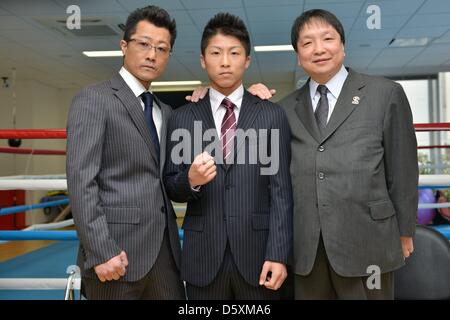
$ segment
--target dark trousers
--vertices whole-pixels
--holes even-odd
[[[319,244],[315,262],[311,273],[306,276],[295,275],[295,299],[299,300],[308,299],[321,300],[338,299],[375,300],[379,299],[384,300],[392,300],[394,297],[393,272],[384,273],[380,275],[380,289],[369,289],[366,283],[370,275],[366,277],[343,277],[339,275],[333,270],[327,257],[322,238],[320,235]]]
[[[179,271],[175,263],[170,246],[167,230],[164,233],[163,240],[159,254],[151,270],[140,280],[133,282],[128,282],[117,280],[102,282],[97,278],[82,278],[82,292],[87,299],[102,300],[167,300],[172,299],[181,300],[185,300],[185,292],[183,282],[181,281]]]
[[[248,284],[240,274],[234,262],[231,251],[228,245],[227,246],[222,264],[215,279],[209,285],[202,287],[195,286],[186,282],[186,290],[188,300],[275,300],[280,298],[280,292],[268,289],[263,286],[255,286]]]

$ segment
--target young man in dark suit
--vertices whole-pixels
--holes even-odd
[[[212,18],[205,27],[201,43],[201,63],[211,81],[211,88],[208,95],[198,103],[191,103],[175,111],[168,124],[168,146],[164,180],[169,197],[178,202],[187,202],[187,210],[183,225],[184,235],[181,268],[182,279],[186,280],[187,299],[279,299],[279,289],[287,275],[286,266],[291,249],[292,237],[292,195],[289,171],[290,155],[290,136],[288,123],[283,111],[279,106],[251,95],[242,87],[242,78],[250,63],[250,41],[246,27],[240,18],[226,13],[221,13]],[[261,150],[266,150],[271,160],[270,164],[261,159]],[[180,142],[176,139],[181,135],[187,139]],[[211,146],[216,152],[211,156]],[[250,135],[243,138],[243,132]]]

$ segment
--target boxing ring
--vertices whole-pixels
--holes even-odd
[[[64,299],[71,300],[75,297],[74,290],[80,290],[81,283],[80,276],[80,269],[74,265],[69,265],[66,270],[67,278],[0,278],[0,290],[64,290]],[[63,228],[74,227],[73,219],[50,223],[34,225],[22,230],[0,230],[0,244],[11,241],[37,240],[78,241],[76,230],[57,230]],[[4,177],[0,177],[0,190],[67,190],[67,184],[65,174],[59,175],[24,175]],[[66,131],[61,129],[54,130],[0,130],[0,139],[66,139]],[[419,189],[450,189],[450,174],[436,174],[432,175],[419,175]],[[69,198],[30,205],[17,206],[6,208],[0,208],[0,216],[15,214],[21,212],[61,205],[69,205]],[[65,150],[30,149],[28,148],[0,147],[0,153],[36,155],[65,155]],[[437,124],[415,124],[416,132],[450,131],[450,123],[441,123]],[[420,203],[418,209],[450,208],[450,202],[442,203]],[[434,227],[450,241],[450,225]],[[432,145],[430,146],[419,146],[418,149],[449,148],[447,145]],[[175,213],[184,213],[185,205],[174,205]],[[183,239],[183,232],[180,228],[180,239]]]

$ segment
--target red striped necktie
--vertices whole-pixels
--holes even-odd
[[[233,162],[234,148],[234,141],[236,126],[236,118],[234,112],[234,108],[236,107],[229,99],[225,97],[220,105],[226,107],[226,112],[222,122],[221,129],[221,134],[222,148],[224,160],[225,164],[229,164]]]

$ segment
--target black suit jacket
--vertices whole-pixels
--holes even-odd
[[[243,164],[235,164],[229,165],[217,164],[217,176],[209,183],[201,187],[200,193],[191,190],[188,180],[188,171],[191,163],[197,154],[202,152],[210,142],[201,142],[202,150],[194,150],[194,139],[184,142],[191,150],[188,161],[177,165],[171,156],[173,150],[177,151],[178,140],[172,142],[172,135],[176,129],[185,129],[193,136],[196,121],[200,121],[203,133],[208,129],[216,130],[211,109],[209,95],[199,102],[186,105],[175,111],[168,123],[168,145],[164,181],[169,197],[176,202],[187,202],[187,209],[183,224],[184,236],[181,264],[181,274],[183,279],[196,286],[205,286],[212,282],[221,266],[226,246],[228,241],[235,262],[240,273],[249,284],[257,286],[263,263],[267,260],[287,263],[291,249],[292,237],[292,194],[289,170],[290,160],[290,134],[289,125],[284,112],[279,106],[255,97],[245,91],[236,129],[277,129],[279,133],[278,149],[269,150],[276,155],[280,167],[274,175],[261,175],[260,169],[264,167],[259,158],[256,164],[250,164],[248,160]],[[251,145],[246,141],[234,144],[237,152],[244,152],[248,156]],[[216,142],[220,141],[215,133]]]

